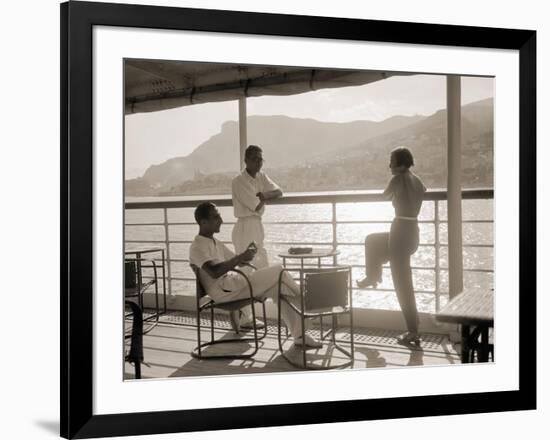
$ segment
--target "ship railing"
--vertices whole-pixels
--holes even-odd
[[[189,197],[177,200],[126,201],[125,206],[127,217],[132,217],[131,212],[135,210],[154,210],[158,214],[153,221],[135,223],[130,220],[125,222],[126,250],[149,247],[157,247],[165,249],[166,279],[166,290],[168,295],[194,294],[194,278],[191,271],[187,269],[189,262],[188,258],[175,255],[175,246],[189,246],[197,232],[197,226],[193,217],[193,210],[201,201],[211,201],[219,207],[232,207],[231,196],[210,196],[206,195]],[[295,246],[328,247],[335,248],[364,246],[364,236],[358,236],[351,241],[339,239],[339,229],[349,225],[387,224],[387,231],[392,218],[344,219],[339,218],[339,207],[352,203],[373,203],[385,201],[380,191],[342,191],[329,193],[291,194],[270,202],[271,205],[301,206],[306,211],[311,204],[321,204],[330,206],[328,218],[323,219],[305,220],[271,221],[267,215],[264,224],[268,239],[270,234],[269,230],[272,225],[281,225],[313,228],[322,225],[330,230],[326,240],[316,241],[303,241],[289,233],[288,240],[265,241],[268,249]],[[446,205],[447,193],[443,190],[430,190],[425,195],[423,209],[419,218],[419,226],[431,225],[433,229],[433,240],[420,241],[418,253],[424,248],[433,249],[433,265],[412,265],[412,271],[433,271],[433,289],[415,288],[416,295],[423,294],[434,295],[434,304],[432,312],[436,312],[443,306],[448,294],[445,276],[448,272],[445,256],[448,245],[446,239],[446,229],[448,221],[446,214]],[[483,229],[471,235],[482,237],[481,241],[471,240],[463,240],[463,248],[466,254],[469,250],[490,249],[491,257],[494,246],[492,238],[492,228],[493,220],[492,215],[478,218],[471,214],[463,215],[463,230],[485,224],[491,226],[490,233]],[[462,191],[463,206],[473,201],[492,200],[494,195],[493,189],[471,189]],[[493,274],[494,270],[492,264],[483,264],[477,265],[474,258],[473,264],[464,264],[464,277],[471,273]],[[155,234],[137,239],[127,238],[132,236],[132,228],[156,228]],[[351,264],[355,280],[364,274],[364,262]],[[230,232],[235,219],[224,222],[226,244],[230,244]],[[340,254],[333,258],[328,264],[349,264],[345,259],[346,255]],[[392,288],[378,288],[379,292],[392,291]],[[175,215],[183,208],[188,208],[183,215]],[[359,291],[354,282],[354,290]]]

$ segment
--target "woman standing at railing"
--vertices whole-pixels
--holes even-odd
[[[394,285],[399,303],[405,318],[408,332],[399,337],[399,342],[407,344],[420,342],[418,331],[418,314],[416,305],[410,260],[411,255],[416,252],[419,242],[419,229],[417,219],[426,189],[420,178],[410,171],[410,167],[414,165],[413,154],[406,147],[398,147],[391,152],[389,166],[393,176],[384,192],[385,196],[392,201],[395,211],[395,216],[389,233],[377,233],[368,235],[365,241],[366,251],[366,277],[356,283],[360,288],[375,287],[382,281],[382,265],[389,261]]]

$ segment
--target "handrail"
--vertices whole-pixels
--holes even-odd
[[[283,204],[307,204],[330,203],[363,202],[374,202],[387,201],[382,192],[378,190],[373,191],[336,191],[329,194],[310,193],[286,195],[280,198],[268,201],[268,204],[272,205]],[[209,201],[219,206],[232,206],[231,195],[213,197],[209,195],[202,196],[192,196],[188,197],[184,200],[171,200],[161,201],[157,200],[145,201],[125,202],[125,209],[181,208],[192,207],[196,207],[199,202],[205,201]],[[489,199],[494,197],[494,189],[481,188],[483,189],[468,189],[462,191],[462,198],[466,200],[469,199]],[[447,199],[447,190],[436,189],[427,191],[424,196],[424,200],[428,201],[443,200]]]
[[[361,243],[338,242],[336,230],[337,225],[373,223],[389,223],[392,219],[362,220],[336,220],[336,205],[340,203],[375,202],[387,201],[381,191],[339,191],[330,193],[312,193],[292,194],[270,201],[270,204],[281,205],[328,204],[332,205],[332,215],[330,220],[287,221],[266,221],[265,224],[321,224],[332,225],[332,240],[325,242],[305,243],[309,245],[357,245]],[[191,243],[191,240],[171,239],[169,235],[169,227],[179,225],[195,225],[195,221],[169,221],[167,210],[176,208],[194,208],[199,203],[207,200],[219,206],[232,206],[231,195],[215,196],[204,195],[188,197],[183,199],[141,201],[137,202],[126,202],[125,209],[161,209],[163,213],[162,222],[133,223],[126,223],[125,227],[140,226],[159,226],[164,227],[164,240],[127,240],[126,243],[138,243],[163,244],[170,250],[170,244],[183,243]],[[440,285],[441,281],[440,272],[449,268],[440,265],[440,248],[449,245],[442,242],[439,236],[439,225],[447,223],[447,219],[441,218],[439,211],[439,203],[447,199],[447,192],[443,190],[430,190],[425,193],[424,200],[434,202],[434,217],[430,219],[421,219],[419,223],[435,224],[436,233],[435,242],[420,243],[420,246],[435,247],[435,266],[412,267],[412,269],[431,270],[435,272],[435,287],[434,291],[418,289],[416,293],[427,293],[434,294],[436,302],[435,307],[437,312],[440,307]],[[493,189],[482,188],[462,190],[462,199],[467,200],[485,200],[495,198]],[[172,276],[171,269],[171,262],[187,262],[185,258],[173,258],[167,253],[168,277],[168,291],[172,295],[172,280],[189,281],[188,277]],[[464,223],[494,223],[493,219],[487,220],[463,220]],[[493,247],[493,244],[464,244],[463,247]],[[494,272],[490,269],[464,269],[464,272]],[[294,244],[295,242],[281,242],[277,241],[270,244]],[[351,264],[352,267],[363,267],[362,264]],[[338,263],[335,256],[333,264]],[[235,223],[230,221],[226,225]],[[377,289],[384,291],[390,289]]]

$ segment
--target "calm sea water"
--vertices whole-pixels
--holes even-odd
[[[266,246],[271,262],[280,262],[278,255],[293,245],[311,245],[315,247],[326,248],[332,246],[333,233],[331,224],[271,224],[279,222],[330,222],[332,217],[332,204],[308,204],[304,205],[277,205],[267,206],[264,216],[264,224],[266,235]],[[337,263],[353,265],[353,283],[364,276],[364,239],[368,233],[388,231],[394,210],[389,202],[376,203],[340,203],[336,205],[336,219],[340,222],[353,222],[337,224],[336,231],[339,254]],[[464,248],[464,288],[491,288],[493,284],[493,223],[468,223],[479,220],[493,220],[493,200],[464,200],[463,205],[463,243],[468,246]],[[434,269],[436,261],[435,236],[435,202],[426,201],[423,206],[418,220],[431,223],[420,223],[420,247],[411,260],[418,307],[420,311],[435,312],[436,301],[433,293],[436,289],[436,275]],[[170,258],[187,260],[190,243],[198,231],[193,218],[193,208],[168,209],[168,222],[173,224],[169,226]],[[399,309],[388,266],[383,272],[383,282],[379,286],[380,290],[354,290],[354,306],[387,309]],[[165,247],[164,243],[154,244],[142,243],[151,240],[165,241],[165,231],[162,225],[126,226],[125,233],[127,250],[142,249],[148,247]],[[439,202],[439,208],[440,264],[439,286],[441,305],[447,303],[448,295],[447,223],[446,202]],[[172,280],[172,292],[177,295],[194,293],[193,275],[187,261],[171,261],[171,277],[191,279],[190,280]],[[164,223],[163,209],[131,210],[127,209],[126,214],[126,224]],[[231,207],[221,207],[220,211],[225,222],[217,238],[230,244],[234,219]],[[131,198],[126,201],[149,200],[166,200],[174,198]],[[331,257],[322,263],[332,264]],[[202,200],[199,196],[191,199]],[[360,223],[364,221],[375,223]]]

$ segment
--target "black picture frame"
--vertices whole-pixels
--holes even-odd
[[[69,1],[61,5],[61,334],[61,435],[66,438],[83,438],[320,423],[536,409],[536,31],[522,30],[274,14]],[[519,305],[520,350],[519,390],[463,394],[323,402],[247,407],[244,412],[241,407],[100,415],[93,415],[93,344],[92,271],[93,234],[92,207],[93,181],[92,162],[92,28],[97,25],[314,38],[506,49],[519,50],[519,147],[520,203],[519,258],[520,284]]]

